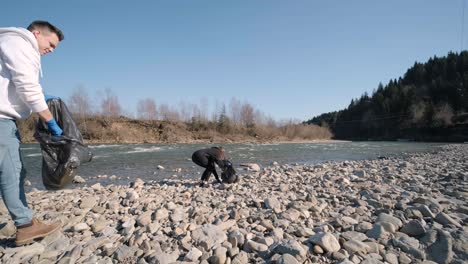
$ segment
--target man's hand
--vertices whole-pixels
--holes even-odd
[[[59,126],[55,120],[55,119],[52,118],[51,120],[47,121],[46,122],[47,125],[50,133],[54,136],[58,136],[62,135],[63,131],[62,130]]]
[[[229,160],[223,160],[223,165],[225,165],[221,168],[223,172],[227,171],[230,167],[231,169],[233,165],[232,164]]]
[[[38,112],[38,114],[41,120],[43,120],[47,124],[49,132],[54,136],[58,136],[62,135],[63,131],[57,123],[49,109],[45,109],[44,111]],[[46,102],[47,100],[56,99],[60,99],[57,97],[48,95],[44,95]]]

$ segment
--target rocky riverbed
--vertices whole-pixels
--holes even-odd
[[[53,192],[35,191],[28,193],[28,200],[37,218],[46,222],[58,221],[62,223],[62,229],[39,242],[21,247],[14,247],[15,228],[3,204],[0,210],[0,263],[270,263],[468,263],[468,144],[442,146],[435,153],[413,154],[408,157],[358,161],[331,162],[310,166],[298,166],[275,164],[263,169],[251,164],[247,170],[238,169],[242,178],[240,183],[232,185],[214,184],[200,188],[194,180],[174,179],[157,182],[145,182],[137,180],[128,186],[111,185],[105,186],[98,184],[87,186],[82,182],[79,188]]]

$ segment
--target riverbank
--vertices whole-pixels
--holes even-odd
[[[220,138],[215,140],[185,140],[176,142],[172,142],[168,144],[211,144],[209,145],[218,144],[260,144],[258,145],[267,144],[284,144],[295,143],[299,144],[308,143],[318,143],[341,142],[352,142],[348,140],[321,139],[308,139],[310,140],[302,139],[291,139],[279,138],[271,140],[240,139],[237,140],[223,139]],[[140,143],[149,144],[161,144],[165,142],[136,142],[130,141],[122,142],[118,142],[102,140],[84,140],[84,144],[91,145],[104,144],[102,145],[119,144],[142,144]],[[30,142],[24,142],[27,143],[37,143],[35,140]]]
[[[229,139],[205,140],[187,140],[176,142],[172,142],[167,144],[202,144],[213,145],[220,144],[218,145],[227,144],[256,144],[260,145],[265,144],[294,144],[319,143],[342,142],[351,142],[353,141],[345,140],[323,139],[308,139],[310,140],[302,139],[292,139],[279,138],[272,140],[261,140],[243,139],[239,139],[234,141]],[[103,144],[101,145],[122,144],[164,144],[164,142],[134,142],[130,141],[126,142],[117,142],[101,140],[84,140],[85,145],[96,145]],[[38,143],[33,141],[31,142],[24,142],[27,143]]]
[[[76,118],[75,120],[77,127],[81,133],[86,144],[134,144],[149,143],[153,144],[192,143],[257,143],[280,142],[291,142],[321,140],[327,140],[333,138],[330,129],[314,125],[296,124],[291,123],[283,125],[268,124],[251,124],[247,126],[206,121],[202,122],[196,121],[187,122],[179,121],[148,120],[134,119],[125,117],[113,118],[109,118],[95,116],[84,119]],[[23,143],[34,143],[35,119],[34,115],[29,118],[18,123],[19,128]]]
[[[442,146],[437,152],[412,154],[402,158],[357,161],[331,162],[310,166],[296,166],[277,164],[258,170],[254,168],[240,172],[241,182],[233,185],[210,185],[204,188],[198,186],[196,180],[180,179],[151,182],[136,181],[128,186],[95,184],[74,189],[54,192],[35,191],[28,193],[28,199],[38,218],[45,221],[61,221],[63,228],[39,243],[13,249],[14,228],[4,206],[0,207],[1,263],[174,263],[261,263],[266,262],[285,263],[415,263],[430,260],[437,263],[461,263],[468,258],[468,203],[468,144]]]

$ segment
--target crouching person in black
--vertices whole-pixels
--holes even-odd
[[[215,162],[222,171],[222,178],[224,183],[230,183],[237,182],[238,178],[234,169],[231,162],[228,161],[225,156],[225,152],[224,148],[220,147],[214,147],[207,149],[202,149],[195,151],[192,155],[192,161],[205,169],[201,177],[201,181],[200,186],[203,186],[205,182],[207,182],[213,173],[219,184],[221,181],[216,171]]]

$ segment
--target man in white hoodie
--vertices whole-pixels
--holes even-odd
[[[61,135],[62,131],[49,110],[39,80],[41,69],[40,56],[53,51],[64,37],[60,30],[46,21],[34,21],[27,29],[21,28],[0,28],[0,191],[4,202],[17,228],[16,237],[16,245],[23,245],[44,237],[58,229],[60,224],[45,224],[34,218],[27,204],[24,188],[25,171],[22,163],[20,149],[20,138],[16,124],[16,120],[27,118],[31,112],[37,113],[39,117],[47,123],[51,135]]]

